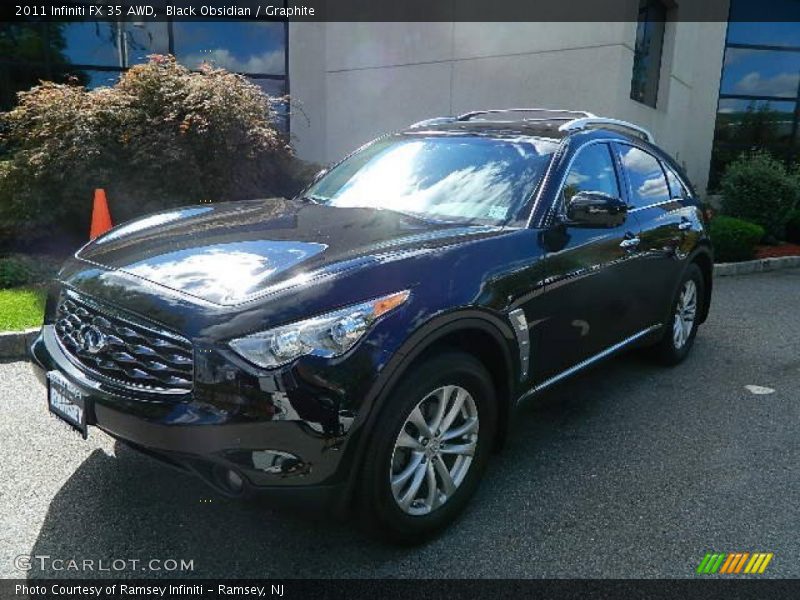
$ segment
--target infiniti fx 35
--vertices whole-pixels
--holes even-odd
[[[349,514],[380,536],[405,544],[424,540],[454,520],[474,493],[493,450],[500,446],[519,402],[622,349],[644,347],[667,366],[684,360],[709,309],[713,253],[696,196],[681,168],[636,125],[565,111],[479,111],[454,118],[433,119],[369,143],[321,175],[296,198],[231,202],[169,210],[121,225],[89,243],[64,265],[49,294],[44,327],[31,349],[34,366],[47,390],[48,408],[84,435],[92,425],[132,447],[196,475],[226,495],[259,494],[280,502],[330,508]]]

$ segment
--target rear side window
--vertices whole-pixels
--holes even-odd
[[[672,198],[680,198],[687,199],[691,197],[691,195],[687,189],[672,169],[668,165],[664,164],[664,169],[666,173]]]
[[[659,161],[652,155],[636,147],[624,145],[620,145],[620,158],[630,183],[631,201],[635,209],[670,200],[670,190],[663,170]]]
[[[572,164],[565,180],[563,191],[563,198],[566,203],[578,192],[600,192],[613,197],[620,198],[620,192],[612,157],[610,149],[606,143],[596,143],[585,147],[579,151]]]

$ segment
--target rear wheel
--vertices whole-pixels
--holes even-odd
[[[670,313],[670,319],[665,329],[663,338],[655,348],[656,353],[661,362],[667,365],[674,365],[680,363],[689,353],[694,342],[699,322],[704,294],[704,281],[702,273],[697,265],[692,263],[687,268],[679,286],[677,294],[673,301]]]
[[[360,513],[370,533],[394,542],[412,544],[424,541],[454,520],[463,509],[476,489],[487,462],[496,428],[496,406],[491,378],[483,365],[471,355],[458,352],[448,352],[433,357],[411,370],[391,394],[368,448],[362,480]]]

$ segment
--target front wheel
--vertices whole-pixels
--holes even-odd
[[[673,301],[669,320],[662,339],[655,348],[658,357],[663,364],[670,365],[675,365],[684,360],[689,353],[693,345],[699,323],[699,318],[704,297],[704,279],[700,270],[693,262],[687,268],[679,286],[677,294]]]
[[[362,480],[359,512],[370,533],[397,543],[412,544],[424,541],[454,520],[463,509],[475,491],[488,460],[496,427],[496,404],[491,377],[482,364],[471,355],[459,352],[448,352],[433,357],[412,368],[388,398],[367,451]]]

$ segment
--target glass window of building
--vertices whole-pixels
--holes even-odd
[[[0,110],[8,110],[16,103],[16,93],[29,89],[44,80],[77,84],[90,88],[114,85],[125,70],[134,65],[146,61],[150,54],[175,54],[179,62],[192,69],[197,69],[204,61],[247,76],[273,99],[288,95],[286,67],[287,27],[284,22],[150,22],[119,20],[121,21],[29,23],[0,23]],[[276,123],[281,130],[288,131],[289,121],[288,108],[279,102],[276,106]]]
[[[635,45],[630,97],[635,100],[654,107],[657,103],[666,15],[666,10],[663,4],[658,0],[640,0]]]
[[[64,24],[63,35],[65,44],[64,53],[69,62],[75,65],[84,65],[126,68],[134,64],[146,61],[146,57],[151,54],[167,54],[169,50],[168,27],[166,23],[120,22],[84,22]]]
[[[285,51],[286,43],[283,23],[261,22],[175,22],[173,26],[175,49],[175,54],[180,62],[191,68],[197,68],[200,64],[207,62],[228,70],[247,74],[285,76]]]
[[[731,0],[730,14],[721,81],[709,182],[710,189],[716,189],[726,165],[742,153],[758,148],[766,150],[787,164],[797,161],[800,156],[800,139],[798,123],[800,119],[800,3],[795,0],[766,0],[757,4],[746,0]],[[775,22],[757,22],[766,13],[774,18]]]

